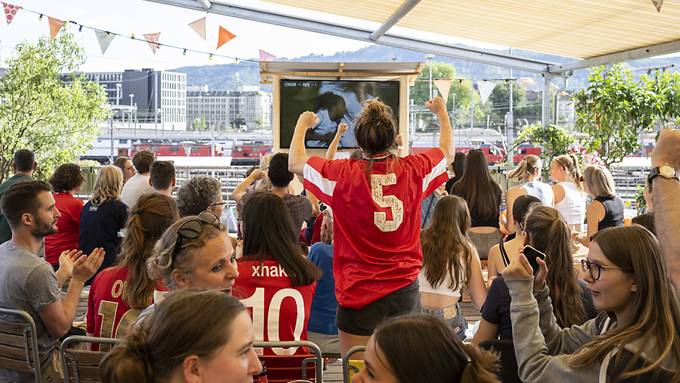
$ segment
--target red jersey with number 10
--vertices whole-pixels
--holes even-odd
[[[316,281],[308,285],[293,286],[291,280],[281,265],[276,260],[266,260],[262,263],[254,257],[243,257],[238,260],[239,275],[236,281],[232,292],[251,313],[256,341],[284,341],[307,340],[307,330],[312,302],[316,286]],[[279,348],[265,349],[264,354],[269,355],[283,355],[306,354],[307,350],[303,348],[293,347],[287,349]]]
[[[344,308],[359,309],[416,281],[422,262],[422,255],[420,243],[421,201],[448,180],[446,160],[441,150],[437,148],[418,154],[396,159],[392,156],[375,160],[370,174],[366,173],[367,160],[327,160],[320,157],[310,157],[304,167],[304,187],[314,194],[319,200],[331,206],[334,219],[334,276],[338,303]]]

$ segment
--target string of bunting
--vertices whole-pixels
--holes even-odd
[[[241,61],[257,63],[264,61],[273,61],[276,56],[259,48],[259,60],[253,59],[248,59],[205,51],[159,42],[161,32],[149,33],[143,34],[143,38],[137,37],[134,33],[130,34],[124,34],[93,27],[79,23],[75,21],[67,21],[48,16],[50,35],[53,40],[66,24],[72,24],[78,27],[78,31],[82,32],[84,28],[94,31],[103,55],[104,55],[115,37],[120,37],[147,43],[154,54],[162,47],[181,50],[183,55],[185,55],[190,52],[208,56],[209,61],[215,58],[223,58],[233,60],[236,64]],[[17,14],[20,10],[39,15],[39,20],[42,20],[45,15],[43,13],[5,2],[1,2],[6,17],[6,21],[9,26]],[[216,47],[218,49],[236,37],[234,34],[222,26],[218,27],[218,39]],[[188,24],[203,40],[206,40],[206,16],[199,19]]]

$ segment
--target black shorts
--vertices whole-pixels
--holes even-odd
[[[370,336],[376,328],[388,318],[420,311],[420,297],[418,281],[416,279],[414,282],[367,305],[360,309],[343,308],[342,306],[338,305],[336,316],[337,326],[341,331],[354,335],[363,336]]]

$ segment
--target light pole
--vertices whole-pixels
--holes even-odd
[[[424,57],[429,61],[429,99],[433,99],[433,86],[432,82],[433,82],[432,68],[432,64],[434,56],[433,54],[429,54]]]

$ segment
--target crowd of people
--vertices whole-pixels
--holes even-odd
[[[57,167],[47,183],[32,177],[38,165],[31,150],[21,149],[13,157],[13,176],[0,185],[0,307],[26,310],[36,323],[41,369],[46,381],[60,381],[55,359],[60,337],[73,332],[80,293],[87,291],[87,312],[82,329],[90,336],[125,339],[107,353],[98,368],[103,382],[247,382],[263,372],[260,356],[299,356],[309,353],[304,347],[272,347],[256,353],[254,341],[312,340],[329,356],[345,355],[354,346],[365,346],[363,369],[353,376],[353,382],[500,382],[505,365],[493,344],[512,344],[513,373],[523,382],[605,382],[680,381],[680,314],[675,287],[680,286],[680,181],[680,131],[663,130],[652,155],[652,169],[645,190],[649,211],[625,226],[623,205],[608,168],[597,165],[582,166],[574,155],[563,153],[547,164],[550,181],[542,180],[544,164],[538,156],[528,155],[507,176],[515,185],[504,189],[489,171],[483,152],[455,153],[452,126],[441,97],[427,102],[427,108],[439,118],[439,147],[401,157],[393,152],[400,142],[392,110],[379,100],[368,100],[352,125],[359,148],[349,158],[335,159],[338,139],[332,141],[325,157],[307,155],[305,134],[317,125],[317,114],[305,111],[297,121],[289,152],[264,157],[230,195],[238,204],[238,229],[232,237],[223,223],[225,207],[220,180],[210,177],[193,177],[178,187],[173,162],[155,160],[153,153],[142,151],[100,169],[91,195],[79,199],[84,179],[79,165],[70,163]],[[460,303],[465,295],[482,315],[473,336]],[[0,367],[0,382],[32,382],[32,374]],[[336,139],[347,130],[341,123]],[[5,314],[0,320],[17,320]]]

